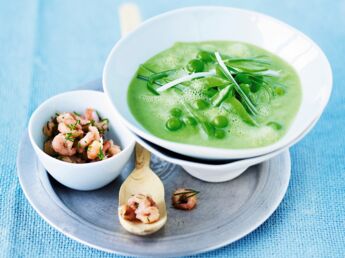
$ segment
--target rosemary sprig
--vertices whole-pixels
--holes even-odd
[[[195,196],[201,192],[191,189],[184,189],[187,191],[179,193],[175,193],[174,196],[178,196],[179,197],[178,201],[174,203],[177,204],[186,203],[188,200],[190,198],[194,196]]]
[[[178,193],[175,193],[174,196],[182,195],[189,194],[198,194],[201,192],[190,189],[186,189],[187,191]],[[189,191],[187,190],[191,190]]]
[[[189,188],[183,188],[188,191],[198,192],[199,191]]]

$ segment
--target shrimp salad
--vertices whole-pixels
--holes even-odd
[[[60,160],[72,163],[86,163],[104,160],[116,155],[121,151],[120,147],[111,140],[106,140],[105,135],[109,127],[109,120],[100,116],[93,108],[87,108],[84,114],[80,114],[76,112],[70,112],[56,113],[54,117],[43,126],[43,133],[46,138],[43,148],[44,152],[51,156],[55,157]]]
[[[125,204],[120,207],[119,208],[121,216],[126,220],[136,222],[141,222],[146,224],[150,224],[155,222],[159,220],[160,216],[158,207],[154,201],[151,196],[142,194],[135,194],[128,200],[127,204]]]

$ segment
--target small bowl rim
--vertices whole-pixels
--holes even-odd
[[[49,155],[42,150],[42,147],[39,146],[35,140],[32,134],[33,126],[34,128],[33,122],[34,118],[38,116],[43,107],[47,106],[50,102],[56,98],[73,93],[83,92],[89,94],[100,94],[105,96],[104,92],[93,90],[72,90],[57,94],[47,99],[37,106],[33,113],[31,114],[28,125],[28,129],[29,137],[31,142],[34,146],[36,151],[38,150],[41,154],[54,162],[68,166],[75,167],[89,167],[96,166],[102,164],[106,164],[124,155],[124,153],[129,151],[135,143],[134,137],[129,134],[130,143],[118,154],[107,159],[99,161],[86,163],[71,163],[64,161],[58,159]],[[118,128],[114,125],[112,125],[117,136],[121,138],[114,128]],[[128,130],[125,126],[123,130]]]
[[[333,85],[333,74],[331,65],[326,55],[317,43],[301,31],[285,22],[264,13],[246,9],[214,5],[202,5],[198,6],[195,6],[179,8],[156,15],[146,20],[137,27],[115,43],[108,55],[103,69],[102,78],[103,90],[111,104],[114,110],[118,115],[121,122],[125,124],[127,128],[139,135],[145,139],[156,144],[164,143],[166,145],[175,146],[180,149],[184,147],[189,149],[194,148],[198,148],[204,152],[216,152],[219,157],[209,158],[212,160],[220,159],[221,156],[231,155],[237,159],[244,159],[264,155],[277,150],[284,146],[284,142],[290,143],[297,139],[298,135],[295,135],[284,141],[284,137],[291,128],[290,127],[284,136],[274,143],[264,146],[249,148],[224,148],[176,142],[158,137],[146,130],[142,130],[127,120],[116,107],[113,100],[110,95],[109,84],[108,86],[106,78],[109,72],[109,68],[110,62],[113,58],[113,53],[121,46],[123,42],[134,35],[140,28],[147,26],[156,21],[167,16],[182,12],[196,10],[205,10],[213,9],[226,10],[243,13],[247,15],[251,14],[264,17],[290,29],[313,44],[313,45],[319,52],[326,62],[326,73],[328,74],[327,93],[323,96],[321,104],[318,107],[317,113],[302,130],[302,132],[312,125],[314,128],[313,122],[316,118],[321,116],[329,101],[332,93]],[[302,106],[303,98],[302,98],[301,103]]]

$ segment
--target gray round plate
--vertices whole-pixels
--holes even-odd
[[[257,228],[273,213],[283,198],[288,186],[290,175],[290,157],[288,151],[266,162],[250,168],[239,177],[231,181],[223,183],[207,183],[194,178],[185,172],[181,167],[168,163],[153,156],[151,165],[153,170],[159,175],[165,185],[168,214],[168,221],[164,228],[155,234],[145,237],[134,236],[126,232],[120,225],[117,217],[118,191],[121,184],[133,167],[134,161],[133,156],[120,175],[115,181],[99,190],[91,191],[76,191],[63,186],[50,177],[38,160],[30,143],[29,136],[25,133],[20,145],[17,160],[17,171],[20,183],[27,199],[37,212],[52,226],[67,236],[87,245],[101,250],[125,255],[146,256],[176,256],[194,254],[215,249],[231,243],[243,237]],[[190,212],[176,210],[170,207],[170,196],[175,189],[182,186],[200,190],[198,207]]]

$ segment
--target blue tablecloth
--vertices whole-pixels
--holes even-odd
[[[107,0],[102,1],[68,0],[24,0],[20,1],[0,1],[0,110],[1,114],[0,127],[0,257],[113,257],[113,256],[82,245],[62,235],[43,221],[27,202],[19,185],[16,173],[15,161],[20,137],[26,129],[29,116],[39,103],[52,95],[72,89],[81,84],[100,77],[106,57],[114,43],[119,39],[118,6],[125,1]],[[292,177],[286,197],[271,218],[254,232],[243,239],[231,245],[200,256],[201,257],[222,256],[245,257],[345,257],[345,139],[344,135],[345,119],[345,0],[328,0],[303,1],[295,0],[278,1],[268,0],[248,0],[236,1],[224,0],[144,1],[132,1],[139,4],[143,17],[146,18],[174,8],[202,4],[214,4],[241,7],[259,11],[278,18],[296,27],[314,39],[325,52],[331,63],[334,74],[334,89],[330,102],[318,124],[308,136],[292,148]]]

